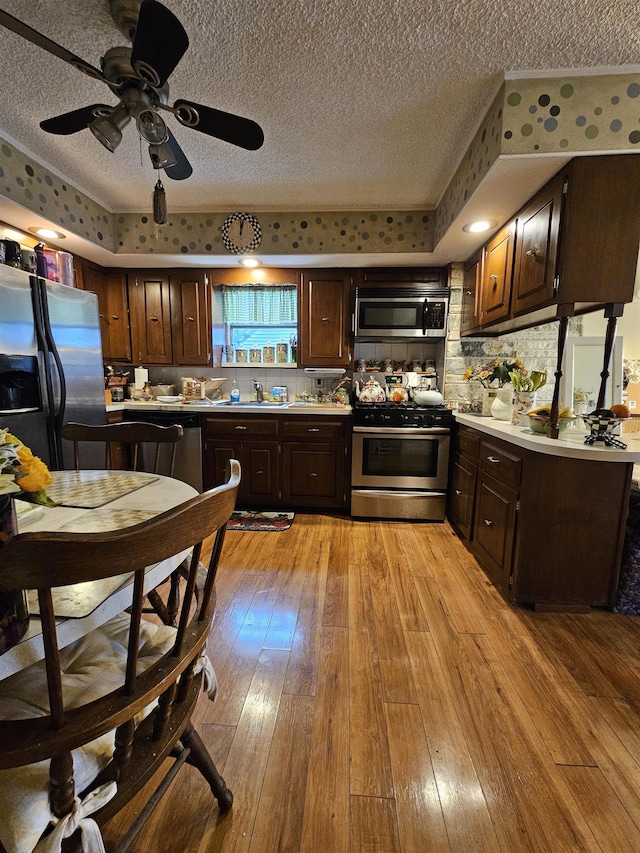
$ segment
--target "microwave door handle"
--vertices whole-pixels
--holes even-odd
[[[427,336],[427,319],[428,299],[425,298],[423,302],[422,315],[422,330],[423,336]]]

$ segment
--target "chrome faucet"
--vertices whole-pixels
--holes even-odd
[[[254,383],[256,394],[256,402],[263,402],[263,387],[260,382],[256,380],[252,380]]]

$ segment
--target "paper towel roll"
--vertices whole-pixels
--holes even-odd
[[[148,382],[148,370],[142,367],[134,369],[134,387],[137,389],[143,389],[146,382]]]

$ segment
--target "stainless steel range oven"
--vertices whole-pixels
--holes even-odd
[[[357,517],[443,521],[445,516],[450,440],[451,412],[443,407],[427,407],[409,403],[400,404],[382,403],[364,404],[357,402],[353,410],[351,515]]]

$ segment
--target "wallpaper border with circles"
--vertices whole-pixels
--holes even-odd
[[[447,188],[436,210],[293,212],[254,212],[262,229],[261,255],[282,255],[432,252],[499,157],[530,155],[618,152],[640,153],[640,74],[619,74],[578,76],[572,75],[506,80],[501,86]],[[40,215],[56,225],[117,254],[225,254],[221,231],[225,218],[233,211],[214,213],[174,213],[166,226],[156,227],[149,213],[112,213],[9,142],[0,138],[0,195]]]

